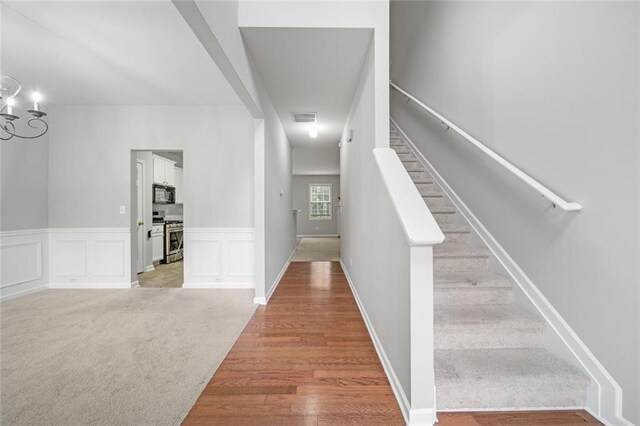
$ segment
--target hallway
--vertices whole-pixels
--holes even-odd
[[[346,424],[368,424],[403,425],[404,421],[339,262],[293,262],[289,267],[268,305],[259,308],[209,383],[185,420],[184,425],[207,424],[331,425]]]

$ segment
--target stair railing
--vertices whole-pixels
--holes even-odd
[[[430,107],[391,81],[389,86],[401,93],[420,107],[441,121],[444,125],[453,130],[474,146],[512,173],[543,196],[550,200],[554,207],[558,207],[567,212],[576,212],[582,210],[582,206],[575,202],[568,202],[517,167],[513,164],[486,146]]]

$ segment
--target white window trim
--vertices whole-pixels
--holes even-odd
[[[309,185],[308,196],[309,220],[320,221],[329,221],[333,220],[333,213],[332,215],[333,205],[332,199],[333,197],[333,189],[331,183],[310,183]],[[311,196],[312,193],[311,188],[314,186],[328,186],[330,190],[329,203],[329,217],[312,217],[312,212],[311,203],[312,205]]]

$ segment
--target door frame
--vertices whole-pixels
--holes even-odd
[[[141,212],[142,221],[145,222],[145,209],[144,202],[146,195],[146,161],[143,159],[136,158],[136,174],[137,172],[137,164],[141,164],[142,168],[142,177],[141,181],[142,189],[142,205],[136,205],[137,209],[136,213]],[[137,272],[138,267],[136,270],[137,273],[145,273],[147,268],[146,261],[146,245],[144,229],[146,229],[146,222],[143,226],[142,251],[142,272]],[[136,238],[138,238],[138,230],[136,227]],[[136,218],[136,226],[137,224],[137,216]],[[138,245],[140,242],[138,239]],[[136,198],[137,200],[137,193]]]

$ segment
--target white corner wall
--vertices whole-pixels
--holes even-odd
[[[392,80],[547,186],[573,201],[581,203],[585,209],[577,214],[562,212],[451,132],[445,133],[442,125],[396,92],[391,92],[391,111],[394,119],[471,210],[522,269],[623,389],[623,417],[635,424],[640,424],[640,381],[638,265],[639,211],[638,124],[639,4],[635,2],[392,2],[391,14]],[[611,406],[605,407],[607,420],[622,425]]]
[[[256,302],[266,303],[267,296],[273,290],[295,247],[295,225],[292,210],[292,172],[291,147],[249,54],[244,45],[239,25],[239,2],[235,0],[222,2],[197,1],[193,2],[175,1],[176,5],[245,105],[254,119],[255,195],[255,214]]]

